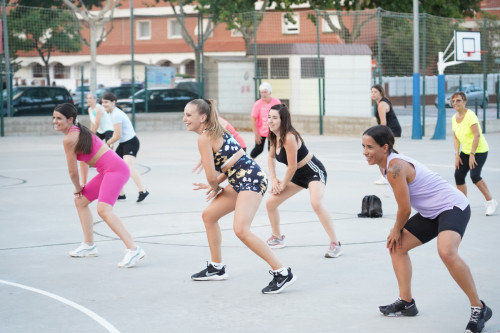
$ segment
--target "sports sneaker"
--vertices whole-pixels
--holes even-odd
[[[495,212],[498,206],[498,202],[494,199],[491,200],[486,202],[486,210],[485,215],[488,216],[493,215]]]
[[[387,180],[384,176],[381,176],[379,179],[374,182],[377,185],[387,185],[389,184]]]
[[[207,262],[207,268],[203,270],[198,273],[192,275],[190,279],[197,281],[216,281],[225,280],[229,277],[228,276],[225,270],[226,266],[225,265],[220,269],[215,268],[212,264]]]
[[[483,308],[477,307],[471,307],[471,316],[465,332],[468,333],[478,333],[482,332],[486,322],[492,317],[492,311],[482,300]]]
[[[138,245],[136,250],[125,249],[125,255],[121,262],[118,263],[118,267],[123,268],[130,268],[136,265],[137,261],[143,259],[146,255],[145,251],[140,247]]]
[[[270,270],[269,272],[272,276],[273,274],[273,280],[269,283],[270,284],[263,289],[262,288],[262,293],[267,294],[274,294],[279,293],[289,286],[293,284],[296,280],[296,276],[293,275],[291,271],[291,267],[286,270],[288,271],[288,275],[286,276],[281,275],[280,273],[274,272]]]
[[[125,194],[123,195],[119,195],[117,199],[120,200],[125,200],[126,199],[126,195]]]
[[[389,305],[383,306],[379,306],[380,312],[386,316],[394,317],[395,316],[414,316],[418,314],[418,310],[415,303],[414,299],[412,299],[411,303],[405,301],[398,298],[395,302]]]
[[[70,251],[69,254],[72,257],[94,257],[98,256],[98,250],[96,245],[94,244],[90,246],[85,243],[81,243],[79,247],[74,250]]]
[[[325,255],[326,258],[336,258],[340,256],[343,253],[340,242],[337,243],[333,242],[332,241],[328,250]]]
[[[277,249],[285,247],[286,245],[284,242],[284,240],[285,236],[283,235],[279,238],[273,235],[267,240],[267,243],[270,248],[272,248]]]
[[[149,194],[150,193],[146,190],[145,192],[139,192],[139,194],[138,198],[136,202],[142,202]]]

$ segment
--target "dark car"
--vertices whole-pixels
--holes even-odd
[[[186,104],[190,101],[197,98],[197,94],[183,89],[161,88],[152,88],[147,90],[148,96],[148,112],[166,112],[183,111]],[[142,89],[135,94],[135,108],[136,112],[145,112],[145,106],[146,90]],[[132,112],[132,98],[122,99],[117,101],[117,106],[126,112]]]
[[[132,95],[132,86],[130,85],[124,85],[120,86],[116,86],[108,87],[101,88],[96,91],[97,98],[101,98],[104,93],[109,92],[113,93],[117,98],[117,99],[121,99],[128,98]],[[136,84],[135,86],[134,93],[137,92],[142,89],[142,84]]]
[[[53,112],[56,105],[63,103],[74,103],[73,99],[67,89],[63,87],[45,86],[19,86],[12,89],[12,108],[14,116],[43,115],[52,115]],[[7,114],[6,106],[7,92],[5,89],[3,95],[4,101],[3,106],[4,114]]]

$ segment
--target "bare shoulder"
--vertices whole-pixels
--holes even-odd
[[[387,170],[387,174],[388,178],[397,179],[403,177],[407,178],[406,177],[406,175],[410,167],[409,163],[401,159],[396,158],[392,160],[391,160],[389,164],[389,166]]]

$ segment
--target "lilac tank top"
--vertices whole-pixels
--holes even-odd
[[[413,159],[403,155],[392,152],[387,159],[387,169],[391,160],[396,159],[400,159],[412,164],[415,170],[415,178],[412,182],[408,184],[409,189],[411,206],[425,218],[434,219],[446,210],[451,210],[455,206],[464,211],[469,204],[465,195],[449,183],[438,174],[428,169],[427,167]],[[384,175],[387,179],[386,171],[384,169]]]
[[[102,140],[97,137],[96,135],[92,134],[92,148],[90,154],[87,154],[77,153],[77,160],[80,161],[87,163],[91,160],[93,156],[97,153],[101,146],[104,144]],[[69,132],[80,131],[79,127],[75,126],[74,126],[70,128]]]

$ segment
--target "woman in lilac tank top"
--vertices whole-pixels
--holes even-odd
[[[377,165],[383,172],[393,190],[398,207],[395,223],[387,238],[387,244],[398,283],[399,289],[399,297],[394,303],[378,307],[385,316],[415,316],[418,312],[411,290],[412,266],[408,252],[413,249],[437,237],[438,253],[453,278],[467,296],[471,305],[471,315],[465,332],[481,332],[487,320],[491,318],[492,312],[479,297],[476,288],[470,269],[457,252],[470,217],[470,206],[465,196],[458,190],[437,174],[431,171],[418,162],[395,151],[393,147],[395,140],[392,131],[386,126],[379,125],[370,128],[363,133],[362,141],[363,153],[369,165]],[[418,213],[410,217],[412,207]]]

